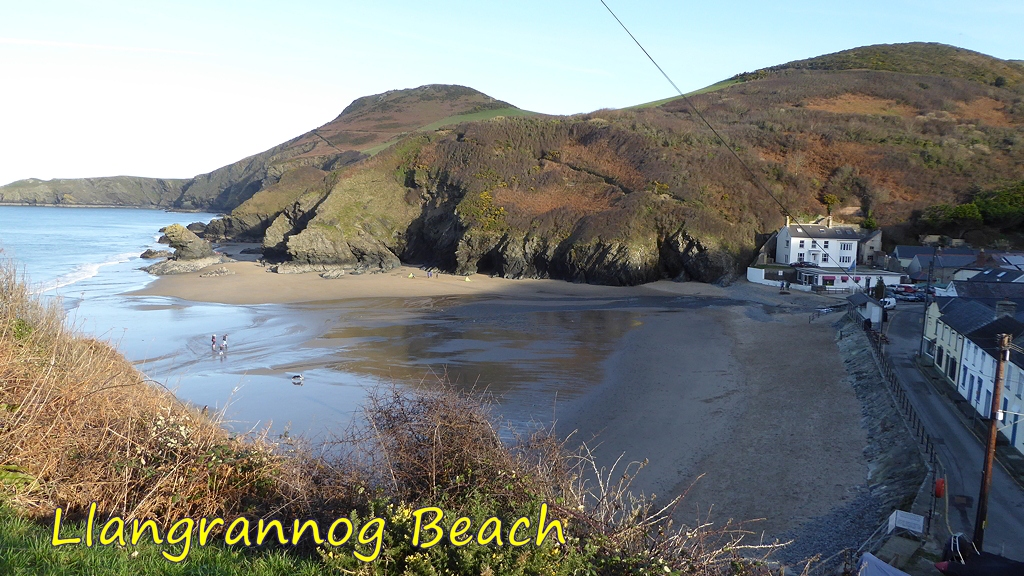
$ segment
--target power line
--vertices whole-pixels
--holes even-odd
[[[751,183],[768,195],[780,208],[784,215],[795,221],[797,220],[788,209],[759,179],[756,174],[742,159],[692,102],[686,94],[682,92],[674,82],[608,5],[604,0],[599,0],[602,4],[658,70],[662,75],[672,86],[690,108],[748,173]],[[812,249],[816,244],[827,256],[827,252],[809,231],[805,232],[812,242]],[[847,271],[847,269],[840,266],[835,266],[838,270]]]

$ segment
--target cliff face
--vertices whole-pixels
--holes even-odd
[[[133,206],[159,208],[168,208],[173,207],[175,199],[179,198],[189,180],[177,179],[161,179],[125,176],[78,179],[55,179],[47,181],[36,179],[28,179],[19,181],[0,187],[0,202],[17,204]]]

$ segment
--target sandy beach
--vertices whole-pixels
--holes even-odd
[[[663,281],[636,287],[591,286],[551,280],[509,280],[474,274],[468,278],[441,274],[430,278],[419,268],[403,267],[389,272],[326,280],[314,274],[273,274],[251,261],[225,264],[234,274],[203,278],[196,273],[162,277],[134,295],[169,296],[192,301],[241,305],[273,303],[322,312],[344,308],[345,327],[320,332],[307,346],[349,346],[344,353],[304,366],[301,360],[288,364],[290,370],[334,369],[410,381],[433,358],[445,358],[463,383],[475,379],[509,401],[508,409],[552,415],[558,433],[593,446],[602,464],[609,466],[622,454],[625,462],[649,460],[634,486],[663,501],[690,490],[676,517],[689,524],[710,512],[715,522],[760,520],[747,527],[774,537],[844,504],[865,480],[867,472],[860,405],[846,379],[829,316],[809,323],[807,313],[836,299],[801,293],[781,295],[769,287],[740,282],[730,287]],[[600,318],[582,327],[587,310]]]

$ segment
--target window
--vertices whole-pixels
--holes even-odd
[[[800,248],[804,248],[805,246],[805,241],[800,239],[798,247]]]
[[[853,248],[853,243],[849,242],[841,242],[840,245],[840,250],[845,251],[851,251]]]
[[[790,248],[790,240],[788,239],[787,238],[785,246],[788,248],[789,246]]]
[[[797,256],[798,261],[802,262],[803,260],[804,262],[804,252],[799,252]]]
[[[828,254],[826,253],[822,253],[822,262],[824,262],[828,261]],[[827,245],[827,242],[826,243]]]
[[[830,241],[827,240],[823,241],[823,247],[824,249],[828,249],[829,247],[829,242]]]
[[[848,256],[840,256],[839,258],[839,262],[845,264],[852,262],[852,257]]]

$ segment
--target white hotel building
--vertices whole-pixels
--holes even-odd
[[[862,237],[859,228],[850,226],[831,226],[831,219],[827,219],[825,224],[793,224],[787,217],[787,224],[781,228],[777,236],[775,262],[779,264],[790,264],[796,262],[808,262],[817,267],[839,268],[848,269],[857,261],[858,244]]]

